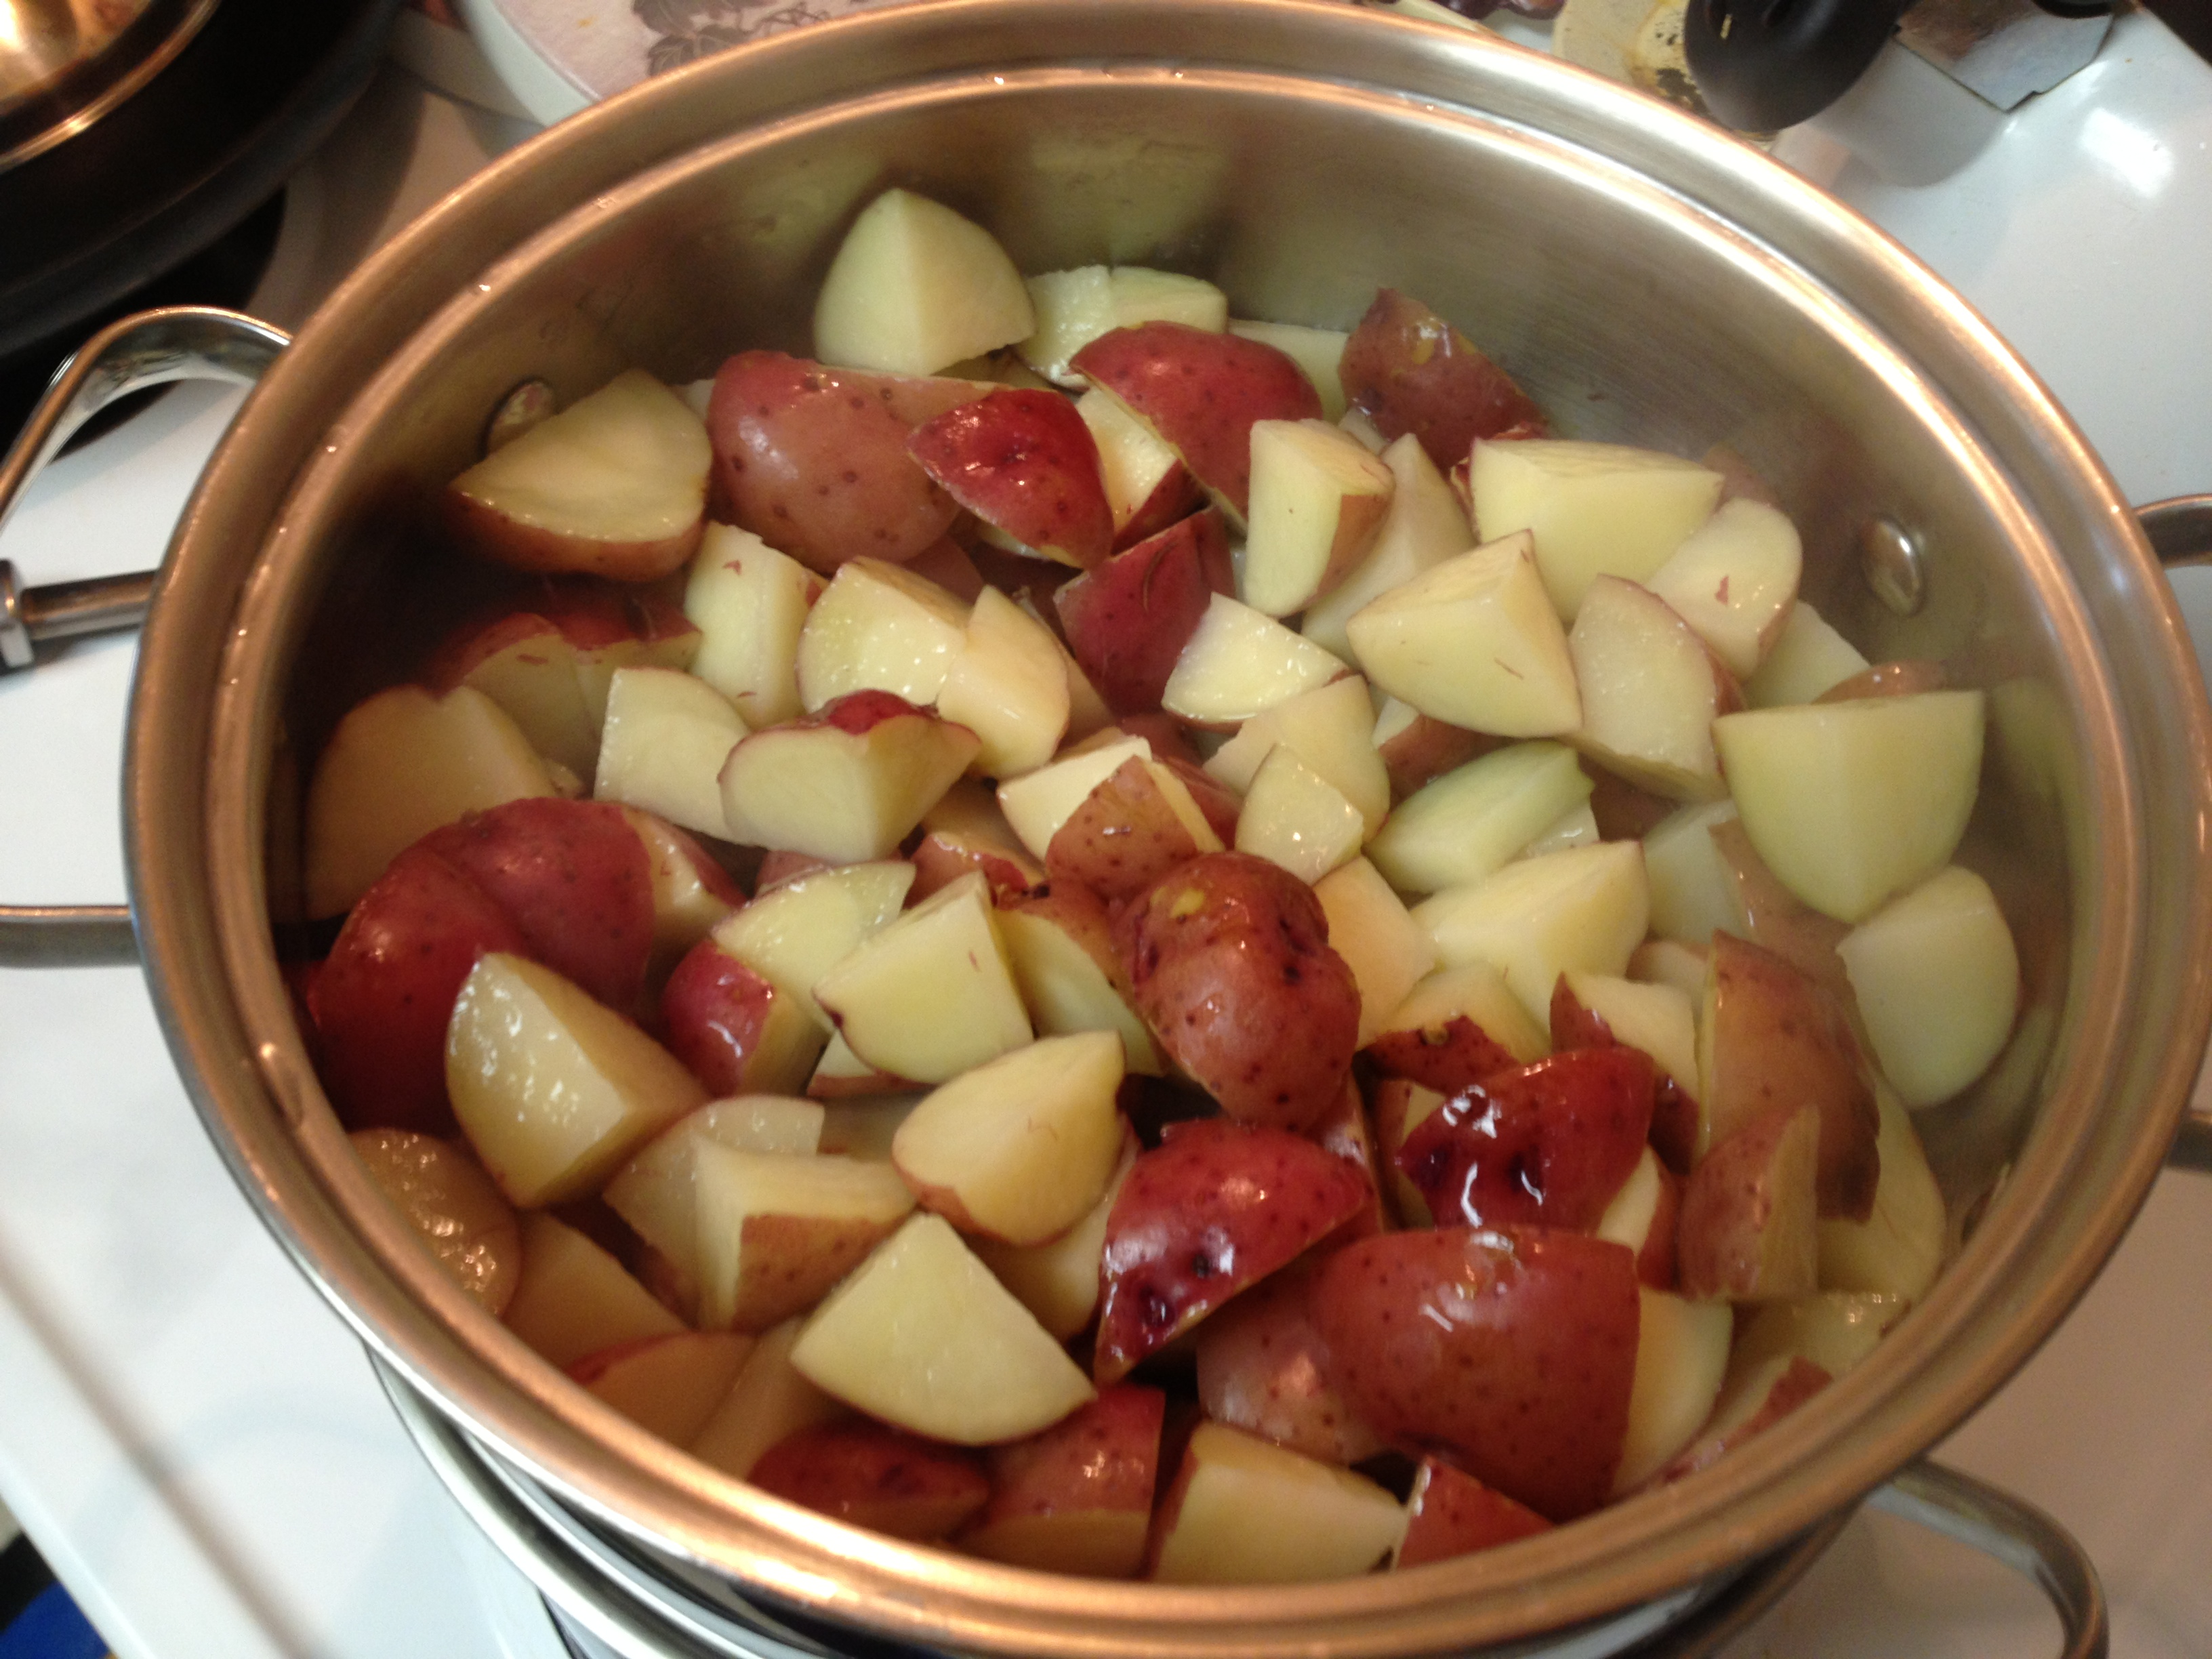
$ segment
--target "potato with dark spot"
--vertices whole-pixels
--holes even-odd
[[[1199,856],[1170,872],[1133,900],[1120,925],[1135,1006],[1171,1056],[1237,1120],[1295,1130],[1311,1127],[1337,1098],[1357,1045],[1360,1002],[1351,969],[1328,944],[1328,921],[1310,889],[1278,865],[1250,854],[1227,852]]]

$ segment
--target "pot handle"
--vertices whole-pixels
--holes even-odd
[[[2169,498],[2137,509],[2137,515],[2154,550],[2163,566],[2212,564],[2212,493]],[[2167,1161],[2174,1167],[2212,1175],[2212,1114],[2193,1103],[2184,1115]]]
[[[2060,1659],[2108,1659],[2107,1610],[2100,1576],[2080,1543],[2044,1512],[1978,1480],[1923,1458],[1906,1466],[1868,1497],[1868,1504],[1966,1544],[2033,1580],[2054,1606],[2064,1638]],[[1762,1579],[1748,1592],[1734,1583],[1646,1644],[1632,1649],[1623,1659],[1711,1659],[1753,1626],[1782,1596],[1797,1576],[1790,1572],[1771,1582]]]
[[[240,313],[209,307],[168,307],[129,316],[105,328],[63,365],[0,466],[0,531],[25,487],[82,424],[100,409],[132,392],[179,380],[204,379],[252,386],[289,342],[283,331]],[[0,672],[32,666],[40,642],[137,626],[155,585],[156,571],[20,590],[13,565],[0,559]],[[121,905],[0,906],[0,966],[42,967],[115,964],[137,957],[128,908]]]

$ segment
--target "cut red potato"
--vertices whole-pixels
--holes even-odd
[[[1385,440],[1413,434],[1438,468],[1463,462],[1477,438],[1516,439],[1540,436],[1547,429],[1545,416],[1508,376],[1459,331],[1422,303],[1393,289],[1382,289],[1346,343],[1340,371],[1348,403],[1368,415]]]
[[[1221,842],[1181,778],[1160,763],[1132,756],[1092,788],[1053,835],[1046,850],[1045,868],[1052,882],[1077,884],[1112,905],[1126,901],[1178,866],[1200,854],[1223,850]]]
[[[990,1497],[958,1541],[972,1553],[1015,1565],[1103,1578],[1132,1577],[1142,1565],[1158,1472],[1165,1396],[1158,1389],[1124,1383],[1102,1390],[1094,1401],[1037,1436],[993,1449],[988,1455]]]
[[[1870,1213],[1863,1223],[1844,1218],[1824,1218],[1818,1224],[1820,1279],[1826,1288],[1899,1296],[1915,1301],[1925,1294],[1943,1262],[1948,1234],[1947,1206],[1908,1113],[1888,1090],[1876,1090],[1881,1126],[1877,1150],[1881,1173]]]
[[[1322,403],[1322,420],[1337,422],[1346,412],[1347,402],[1338,368],[1349,336],[1347,331],[1297,325],[1231,318],[1227,322],[1228,332],[1269,345],[1293,358],[1312,384]]]
[[[1124,405],[1169,446],[1237,526],[1243,526],[1249,506],[1251,427],[1261,419],[1303,420],[1321,415],[1320,398],[1297,364],[1285,354],[1263,343],[1164,320],[1116,330],[1084,345],[1071,359],[1071,368]]]
[[[717,374],[706,424],[714,444],[714,494],[736,523],[812,569],[828,574],[849,559],[864,556],[903,563],[942,538],[958,514],[958,506],[907,455],[907,441],[915,427],[988,391],[969,381],[904,378],[835,368],[776,352],[746,351],[728,359]]]
[[[1328,1259],[1314,1289],[1311,1313],[1331,1354],[1332,1376],[1353,1407],[1382,1434],[1441,1446],[1478,1480],[1556,1522],[1576,1518],[1608,1498],[1626,1437],[1641,1318],[1632,1253],[1616,1243],[1549,1229],[1451,1229],[1390,1233],[1352,1245]]]
[[[1133,1133],[1126,1133],[1120,1157],[1103,1194],[1084,1218],[1056,1237],[1039,1245],[1020,1247],[981,1237],[969,1241],[979,1258],[1054,1338],[1065,1341],[1082,1333],[1091,1322],[1100,1297],[1101,1267],[1109,1219],[1121,1186],[1133,1165],[1139,1148]]]
[[[1208,1419],[1322,1462],[1348,1467],[1387,1449],[1382,1437],[1355,1415],[1329,1379],[1328,1352],[1307,1312],[1310,1271],[1297,1262],[1238,1295],[1196,1328],[1197,1392]]]
[[[1722,933],[1714,937],[1698,1038],[1698,1071],[1704,1083],[1701,1153],[1779,1106],[1805,1106],[1814,1109],[1819,1122],[1819,1205],[1821,1216],[1863,1220],[1869,1215],[1880,1171],[1877,1142],[1880,1116],[1844,1010],[1822,986],[1782,958],[1747,942]]]
[[[1235,1119],[1295,1129],[1310,1125],[1334,1102],[1355,1050],[1361,1006],[1349,967],[1327,945],[1327,917],[1309,888],[1273,864],[1239,853],[1218,853],[1189,860],[1134,898],[1118,924],[1129,965],[1132,1000],[1168,1054]]]
[[[1792,521],[1772,506],[1741,497],[1725,501],[1649,579],[1648,586],[1697,633],[1739,681],[1754,674],[1780,635],[1795,604],[1802,562],[1801,539]]]
[[[1160,695],[1160,707],[1186,720],[1202,726],[1227,727],[1244,722],[1301,694],[1321,687],[1350,672],[1343,662],[1285,627],[1231,599],[1215,593],[1177,658]]]
[[[435,830],[421,843],[472,883],[513,920],[527,945],[527,954],[612,1009],[629,1010],[639,1002],[656,939],[652,863],[628,816],[621,808],[601,803],[531,799],[507,803]]]
[[[1238,598],[1263,614],[1279,617],[1304,611],[1316,599],[1334,590],[1366,559],[1382,524],[1395,484],[1391,470],[1341,430],[1322,420],[1256,422],[1252,427],[1247,542],[1239,569]]]
[[[1716,931],[1749,936],[1750,919],[1744,914],[1734,872],[1711,832],[1717,824],[1735,820],[1737,810],[1732,799],[1683,805],[1642,836],[1651,899],[1650,930],[1658,938],[1703,948]]]
[[[712,449],[700,418],[682,398],[641,370],[630,370],[530,429],[455,477],[441,504],[448,532],[467,550],[499,563],[533,573],[586,573],[632,582],[650,581],[678,569],[697,548],[703,526]]]
[[[854,1099],[878,1100],[886,1096],[912,1097],[920,1089],[915,1081],[883,1070],[856,1054],[841,1034],[831,1036],[805,1087],[808,1097],[824,1102],[841,1102]]]
[[[1415,908],[1413,916],[1429,929],[1442,960],[1449,966],[1485,960],[1498,967],[1533,1018],[1547,1019],[1552,991],[1560,973],[1573,969],[1619,976],[1647,927],[1648,895],[1638,842],[1607,842],[1514,861],[1482,883],[1446,890]]]
[[[1595,761],[1640,787],[1673,799],[1700,800],[1717,799],[1727,792],[1712,740],[1712,722],[1742,706],[1736,682],[1714,653],[1664,602],[1643,586],[1615,577],[1600,574],[1588,585],[1567,641],[1584,711],[1573,743]]]
[[[821,577],[749,532],[720,524],[709,524],[691,566],[684,598],[684,613],[699,630],[699,644],[690,671],[730,698],[750,730],[794,719],[801,711],[796,676],[799,643],[810,609],[825,589]]]
[[[1671,1291],[1677,1285],[1677,1247],[1682,1182],[1650,1146],[1645,1146],[1632,1173],[1617,1192],[1591,1230],[1597,1237],[1621,1243],[1635,1252],[1638,1282],[1646,1288]]]
[[[543,1212],[525,1212],[519,1219],[523,1258],[516,1287],[502,1316],[509,1330],[550,1363],[563,1369],[586,1356],[644,1339],[681,1332],[683,1324],[611,1255],[580,1232]]]
[[[1009,777],[1031,771],[1051,759],[1067,729],[1071,713],[1070,684],[1060,649],[1046,626],[995,589],[986,589],[969,614],[960,649],[946,670],[936,699],[940,717],[974,732],[981,744],[970,767],[983,777]]]
[[[915,1206],[912,1194],[890,1166],[839,1156],[748,1150],[700,1136],[692,1146],[692,1182],[700,1324],[709,1328],[760,1331],[814,1306],[904,1219]]]
[[[1686,1184],[1678,1225],[1677,1269],[1682,1293],[1694,1298],[1726,1297],[1732,1301],[1760,1302],[1809,1296],[1818,1286],[1815,1181],[1820,1146],[1820,1115],[1814,1107],[1782,1104],[1745,1123],[1707,1151]]]
[[[1784,623],[1759,669],[1745,681],[1746,701],[1751,708],[1762,709],[1814,702],[1826,691],[1866,669],[1869,664],[1862,653],[1801,599],[1791,607]]]
[[[1278,744],[1261,764],[1245,796],[1237,824],[1236,850],[1267,860],[1310,885],[1356,855],[1364,837],[1365,820],[1358,808],[1286,744]]]
[[[1383,763],[1394,801],[1402,801],[1434,780],[1499,745],[1500,740],[1456,727],[1422,714],[1400,698],[1386,696],[1372,733],[1372,744]]]
[[[1700,1435],[1659,1473],[1658,1480],[1671,1481],[1700,1471],[1789,1414],[1827,1386],[1832,1377],[1816,1364],[1801,1357],[1778,1356],[1732,1387]]]
[[[1573,623],[1592,580],[1603,574],[1640,582],[1652,575],[1714,512],[1723,481],[1717,472],[1670,455],[1621,446],[1560,440],[1536,440],[1521,442],[1479,441],[1474,448],[1469,475],[1474,523],[1486,543],[1525,530],[1532,533],[1543,584],[1561,619]]]
[[[1394,886],[1403,891],[1425,895],[1484,880],[1504,866],[1564,815],[1588,800],[1593,786],[1573,750],[1558,742],[1517,743],[1492,750],[1439,776],[1400,803],[1369,846],[1368,855]]]
[[[1725,1302],[1695,1302],[1644,1285],[1640,1288],[1639,1333],[1626,1442],[1614,1481],[1615,1496],[1634,1491],[1662,1469],[1695,1437],[1708,1421],[1728,1368],[1735,1316]]]
[[[1822,693],[1815,702],[1833,702],[1874,697],[1913,695],[1950,689],[1950,676],[1942,663],[1923,659],[1900,659],[1875,664]]]
[[[814,996],[860,1058],[896,1078],[927,1084],[942,1082],[1030,1041],[1031,1027],[997,935],[987,883],[980,873],[964,877],[867,936],[816,981]]]
[[[1120,550],[1154,536],[1202,507],[1206,495],[1172,450],[1121,404],[1103,392],[1087,390],[1075,404],[1099,448],[1101,472],[1115,526],[1115,550]]]
[[[804,1428],[775,1443],[757,1458],[746,1475],[753,1485],[776,1497],[844,1522],[910,1542],[933,1542],[949,1537],[982,1510],[991,1493],[990,1481],[975,1454],[936,1443],[884,1425],[861,1420],[836,1422]]]
[[[923,1097],[920,1091],[822,1102],[824,1115],[818,1151],[878,1162],[888,1162],[898,1127]]]
[[[1660,1112],[1676,1114],[1693,1135],[1703,1092],[1697,1051],[1698,1005],[1680,987],[1638,982],[1628,978],[1567,970],[1556,984],[1551,1011],[1552,1043],[1555,1049],[1595,1047],[1615,1042],[1639,1049],[1651,1059],[1659,1073]]]
[[[913,1217],[837,1288],[806,1323],[792,1351],[792,1363],[821,1389],[886,1423],[957,1445],[988,1444],[1032,1434],[1058,1422],[1095,1396],[1091,1385],[1064,1352],[939,1217],[924,1213]]]
[[[304,837],[305,897],[311,917],[343,915],[366,892],[398,854],[438,826],[513,799],[555,795],[551,777],[519,727],[489,696],[465,684],[437,697],[418,687],[404,684],[378,692],[347,712],[319,755],[306,798]]]
[[[1204,764],[1206,774],[1240,795],[1249,792],[1265,762],[1279,746],[1287,748],[1360,811],[1364,836],[1373,836],[1390,811],[1389,777],[1373,740],[1373,713],[1368,687],[1360,676],[1347,675],[1280,702],[1250,719]]]
[[[1650,1060],[1639,1051],[1617,1047],[1560,1053],[1522,1068],[1498,1073],[1453,1096],[1409,1133],[1394,1158],[1440,1226],[1540,1224],[1577,1231],[1594,1228],[1635,1170],[1647,1147],[1655,1077]]]
[[[998,805],[1023,845],[1039,860],[1045,860],[1059,831],[1097,789],[1129,761],[1147,762],[1152,758],[1149,742],[1110,727],[1093,739],[1065,750],[1058,759],[1023,776],[1001,782],[997,792]]]
[[[526,1207],[556,1203],[593,1191],[635,1149],[667,1124],[705,1102],[705,1091],[679,1061],[633,1025],[553,970],[519,957],[495,952],[480,959],[459,990],[448,1030],[447,1081],[455,1115],[473,1148],[509,1200]]]
[[[1878,910],[1837,945],[1880,1069],[1908,1108],[1937,1104],[1964,1089],[1987,1069],[2010,1036],[2020,1002],[2020,968],[2012,933],[1987,883],[1970,870],[1952,865]]]
[[[1540,1060],[1551,1050],[1546,1026],[1534,1020],[1495,964],[1480,961],[1436,969],[1419,982],[1386,1019],[1382,1028],[1365,1046],[1378,1066],[1392,1073],[1449,1094],[1498,1072]]]
[[[1848,926],[1808,906],[1778,881],[1757,854],[1739,818],[1730,817],[1711,824],[1707,836],[1721,862],[1730,895],[1726,908],[1737,923],[1719,930],[1735,933],[1772,952],[1823,986],[1842,1004],[1851,1000],[1847,974],[1835,948],[1849,931]]]
[[[1210,1119],[1173,1126],[1161,1146],[1139,1157],[1116,1198],[1105,1237],[1094,1371],[1101,1384],[1114,1382],[1242,1290],[1283,1266],[1354,1215],[1366,1196],[1367,1184],[1357,1169],[1313,1143],[1288,1132]]]
[[[1359,1172],[1365,1191],[1360,1206],[1326,1243],[1331,1246],[1389,1231],[1396,1224],[1395,1207],[1387,1190],[1393,1174],[1383,1155],[1358,1078],[1348,1078],[1337,1102],[1308,1132],[1316,1143]]]
[[[1863,1360],[1911,1307],[1911,1300],[1902,1295],[1826,1291],[1807,1298],[1762,1304],[1744,1319],[1729,1354],[1723,1393],[1734,1396],[1751,1375],[1780,1355],[1804,1358],[1838,1380]]]
[[[349,1139],[373,1179],[416,1232],[446,1274],[496,1317],[513,1298],[521,1272],[521,1243],[514,1212],[470,1154],[451,1142],[404,1130],[379,1128],[355,1132]]]
[[[1118,1159],[1125,1131],[1115,1103],[1123,1071],[1122,1044],[1111,1032],[1089,1032],[1041,1039],[969,1070],[930,1093],[902,1122],[892,1144],[891,1162],[921,1204],[966,1231],[1023,1246],[1043,1243],[1075,1224],[1099,1201]]]
[[[1391,1567],[1401,1570],[1491,1548],[1550,1529],[1550,1521],[1432,1455],[1422,1458],[1407,1499],[1406,1531]]]
[[[887,691],[923,708],[936,701],[947,671],[965,644],[969,607],[939,586],[904,568],[874,558],[856,558],[842,566],[808,614],[799,642],[796,667],[801,706],[812,714],[848,693],[870,690]]]
[[[594,799],[638,807],[702,835],[729,838],[719,782],[721,766],[748,729],[727,698],[703,681],[686,673],[659,667],[618,670],[612,678],[592,790]]]
[[[1508,738],[1553,737],[1576,731],[1583,722],[1581,700],[1564,630],[1539,578],[1532,541],[1523,534],[1493,541],[1441,562],[1382,595],[1348,619],[1346,629],[1360,665],[1372,683],[1423,713],[1449,724]]]
[[[653,960],[647,974],[649,982],[670,968],[745,901],[744,893],[703,847],[690,835],[653,814],[626,809],[623,816],[646,848],[653,918]]]
[[[1356,856],[1316,883],[1314,891],[1326,918],[1330,946],[1350,969],[1361,1000],[1358,1045],[1364,1048],[1376,1041],[1415,988],[1437,964],[1433,942],[1368,860]]]
[[[814,718],[751,733],[732,749],[719,778],[731,838],[750,845],[799,852],[839,864],[886,858],[920,822],[922,815],[975,757],[980,739],[965,727],[937,719],[886,691],[861,691],[840,698]]]
[[[916,878],[914,866],[901,860],[880,860],[817,870],[768,890],[716,927],[712,936],[716,946],[754,969],[812,1013],[827,1036],[831,1023],[812,1000],[813,987],[825,972],[866,937],[900,915]]]
[[[806,1156],[816,1152],[823,1134],[824,1109],[817,1103],[780,1095],[751,1095],[711,1102],[669,1127],[631,1158],[605,1187],[600,1196],[642,1241],[659,1253],[677,1302],[696,1316],[698,1299],[699,1230],[696,1199],[696,1148],[708,1143],[752,1152]]]
[[[708,939],[702,940],[679,962],[663,988],[660,1004],[661,1030],[671,1051],[715,1095],[793,1093],[803,1087],[818,1060],[826,1039],[817,1011]]]
[[[1000,806],[994,792],[987,784],[965,779],[951,788],[922,816],[922,837],[912,854],[915,898],[926,897],[974,869],[983,872],[996,899],[1003,902],[1035,892],[1047,879],[1042,864],[1026,851]]]
[[[884,191],[862,210],[841,243],[817,295],[813,323],[815,348],[824,362],[907,374],[927,374],[1028,337],[1036,324],[1029,296],[1018,271],[990,233],[939,203],[896,187]]]
[[[1713,735],[1747,833],[1766,866],[1802,902],[1846,923],[1862,921],[1890,897],[1916,885],[1948,863],[1962,836],[1978,788],[1985,702],[1979,690],[1960,690],[1744,712],[1716,720]]]
[[[740,1479],[746,1477],[768,1449],[795,1434],[849,1417],[850,1409],[815,1386],[789,1364],[789,1356],[802,1322],[793,1318],[758,1335],[727,1395],[690,1443],[691,1453],[708,1466]]]
[[[1173,1482],[1161,1501],[1149,1555],[1149,1577],[1168,1583],[1304,1583],[1352,1577],[1369,1571],[1390,1553],[1402,1535],[1406,1518],[1396,1499],[1385,1489],[1348,1470],[1302,1455],[1210,1421],[1194,1431]]]
[[[1091,431],[1067,398],[1050,392],[1003,388],[952,410],[915,429],[908,453],[963,507],[1023,547],[1080,569],[1100,563],[1110,550],[1115,528]]]
[[[351,909],[325,962],[310,984],[306,1000],[315,1031],[319,1074],[343,1123],[355,1129],[387,1127],[450,1134],[455,1127],[446,1087],[446,1030],[456,997],[478,960],[489,952],[524,953],[528,945],[509,915],[436,853],[417,846],[403,852]]]
[[[1149,1028],[1131,1006],[1127,968],[1114,937],[1112,919],[1103,902],[1080,885],[1068,884],[1001,904],[996,918],[998,932],[1033,1026],[1040,1035],[1062,1035],[1082,1031],[1111,1031],[1121,1040],[1127,1071],[1158,1076],[1164,1068]]]
[[[1078,390],[1088,383],[1069,363],[1077,350],[1107,332],[1150,321],[1170,321],[1210,331],[1220,331],[1227,323],[1227,298],[1216,285],[1194,276],[1143,267],[1095,264],[1028,277],[1027,287],[1036,317],[1036,330],[1018,346],[1023,361],[1046,380]]]
[[[1353,653],[1346,626],[1351,617],[1370,602],[1443,561],[1470,550],[1476,544],[1467,518],[1455,495],[1416,437],[1409,433],[1391,443],[1378,458],[1392,475],[1393,487],[1387,511],[1364,558],[1346,574],[1343,580],[1308,605],[1301,621],[1301,632],[1339,657],[1350,658]]]
[[[649,1431],[679,1446],[687,1443],[702,1430],[728,1393],[749,1352],[750,1339],[720,1332],[678,1331],[581,1358],[568,1367],[570,1376],[595,1397]]]

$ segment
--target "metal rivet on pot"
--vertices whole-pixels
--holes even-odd
[[[495,406],[487,423],[483,439],[483,453],[489,455],[529,431],[555,412],[556,404],[554,391],[545,380],[532,378],[518,385]]]
[[[1899,616],[1913,616],[1920,608],[1925,598],[1924,555],[1917,538],[1886,514],[1870,520],[1860,536],[1862,568],[1869,589],[1882,604]]]

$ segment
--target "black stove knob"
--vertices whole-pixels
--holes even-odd
[[[1905,6],[1902,0],[1691,0],[1685,11],[1683,44],[1689,69],[1707,107],[1719,120],[1741,131],[1771,131],[1805,120],[1832,103],[1859,79],[1893,32]]]

